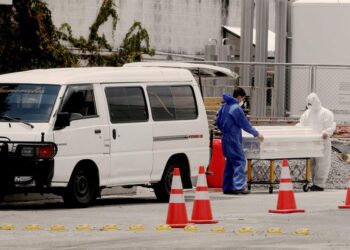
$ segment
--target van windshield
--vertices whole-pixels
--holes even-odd
[[[59,85],[31,84],[6,84],[0,83],[0,122],[8,121],[17,122],[23,121],[30,122],[48,122],[54,106],[60,87]]]

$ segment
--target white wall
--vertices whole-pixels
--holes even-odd
[[[296,2],[293,6],[292,13],[292,41],[293,45],[292,62],[295,63],[307,63],[330,64],[350,64],[349,51],[350,53],[350,34],[349,30],[350,16],[350,4],[326,3],[300,3]]]
[[[292,6],[292,63],[330,64],[341,65],[341,64],[350,65],[350,31],[349,27],[350,19],[350,3],[342,1],[307,1],[297,1]],[[319,67],[316,69],[315,82],[315,91],[319,96],[324,106],[334,112],[337,121],[350,121],[350,69],[338,69],[326,67]],[[309,94],[311,90],[305,81],[300,81],[300,76],[297,70],[292,70],[291,87],[291,114],[299,115],[305,107],[305,97]]]
[[[102,2],[101,0],[46,0],[48,6],[52,13],[52,17],[53,21],[58,29],[63,23],[68,23],[72,27],[73,35],[76,37],[82,36],[86,38],[90,32],[89,33],[89,28],[95,20]],[[113,41],[112,32],[112,24],[110,20],[109,22],[102,27],[101,31],[107,36],[105,37],[111,41]]]
[[[114,38],[112,35],[111,21],[104,25],[102,31],[115,47],[118,47],[131,25],[136,21],[140,21],[149,33],[151,46],[159,51],[195,55],[204,54],[204,47],[209,38],[221,39],[221,26],[227,22],[226,24],[240,26],[240,0],[232,0],[228,1],[227,12],[227,17],[223,16],[226,12],[222,5],[224,1],[220,0],[116,0],[117,10],[119,16],[119,20]],[[55,25],[58,26],[65,22],[69,23],[72,27],[75,36],[82,36],[86,37],[89,33],[89,28],[95,19],[102,0],[46,0],[51,11]]]

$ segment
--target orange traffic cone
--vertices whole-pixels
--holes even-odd
[[[338,208],[343,209],[350,209],[350,175],[348,178],[348,185],[346,198],[345,205],[339,205]]]
[[[184,199],[181,179],[180,172],[179,168],[174,168],[173,175],[169,204],[166,224],[174,228],[183,228],[188,224],[188,220],[185,202]]]
[[[206,179],[205,170],[203,166],[200,166],[199,171],[196,190],[194,203],[193,204],[191,223],[200,224],[214,224],[219,222],[213,219],[210,202],[208,192],[207,180]]]
[[[282,164],[282,168],[280,180],[279,192],[278,194],[277,209],[273,210],[269,210],[270,213],[290,213],[305,212],[305,210],[303,209],[297,209],[294,194],[292,182],[290,175],[288,164],[288,160],[283,160]]]

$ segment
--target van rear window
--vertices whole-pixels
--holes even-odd
[[[148,121],[148,114],[144,95],[141,87],[107,87],[105,90],[109,110],[110,118],[111,123],[116,123],[139,122]]]
[[[196,119],[198,115],[198,111],[197,106],[195,99],[193,90],[191,86],[152,86],[147,88],[149,98],[152,112],[153,120],[157,121],[180,120],[187,120]]]

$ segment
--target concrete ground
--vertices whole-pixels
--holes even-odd
[[[340,210],[337,206],[344,203],[346,190],[328,190],[324,192],[303,192],[299,190],[295,191],[295,196],[298,208],[306,209],[306,213],[284,214],[272,214],[267,211],[276,207],[277,192],[269,195],[266,188],[256,190],[253,186],[251,195],[230,196],[215,192],[210,193],[213,215],[220,223],[211,225],[197,225],[197,232],[192,231],[188,232],[181,229],[173,229],[169,231],[156,231],[157,225],[166,223],[168,204],[158,203],[151,191],[144,189],[136,195],[122,196],[111,196],[98,200],[94,206],[82,209],[66,209],[60,199],[46,201],[26,202],[8,202],[0,205],[0,228],[6,226],[11,229],[9,223],[15,226],[14,230],[0,230],[0,249],[166,249],[292,249],[350,249],[350,210]],[[185,192],[185,197],[188,217],[190,218],[194,197],[194,191]],[[102,226],[115,224],[121,229],[116,231],[101,231]],[[24,228],[32,224],[39,224],[42,230],[34,231],[29,231]],[[66,231],[51,231],[50,229],[55,224],[63,225]],[[270,234],[266,232],[272,228],[280,228],[282,234]],[[144,230],[130,230],[135,224],[142,224]],[[225,230],[225,232],[212,232],[212,230]]]

